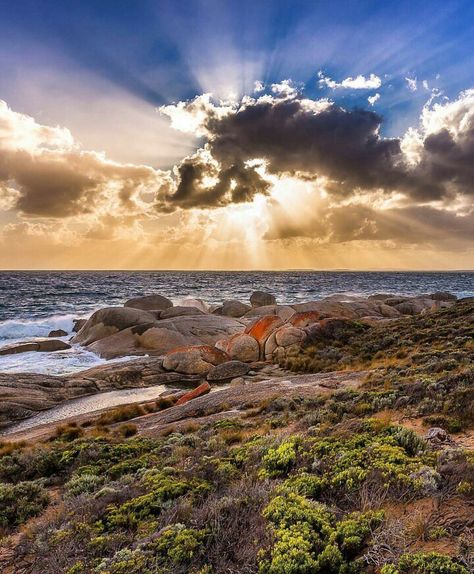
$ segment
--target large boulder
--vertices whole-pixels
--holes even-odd
[[[242,333],[234,335],[228,339],[221,340],[216,343],[216,347],[222,350],[228,354],[230,358],[244,362],[253,362],[259,360],[260,350],[259,343],[252,336]]]
[[[134,308],[120,307],[108,307],[95,311],[72,340],[73,343],[79,343],[83,345],[87,345],[96,341],[114,334],[129,327],[147,323],[152,323],[156,321],[154,316],[146,311]]]
[[[123,356],[142,355],[162,356],[174,348],[189,345],[200,345],[205,344],[213,346],[217,341],[243,331],[244,325],[236,319],[200,314],[196,315],[176,317],[153,322],[148,322],[133,326],[89,344],[87,348],[102,357],[109,359]]]
[[[284,323],[278,316],[274,315],[268,315],[270,316],[265,316],[258,319],[251,324],[245,329],[245,333],[253,337],[260,345],[262,347],[269,336],[274,331]]]
[[[430,295],[430,298],[436,301],[449,302],[454,302],[458,299],[457,298],[454,294],[447,292],[438,291]]]
[[[163,310],[174,306],[171,300],[161,295],[156,294],[154,295],[149,295],[140,297],[136,297],[129,300],[123,305],[127,307],[144,310]]]
[[[254,291],[250,297],[250,302],[252,307],[257,307],[269,305],[276,305],[276,300],[275,296],[267,292],[259,291]]]
[[[251,310],[251,307],[237,300],[229,300],[223,302],[223,306],[213,312],[224,316],[235,317],[241,317]]]
[[[232,360],[220,364],[214,367],[208,372],[207,379],[210,382],[218,382],[229,381],[237,377],[241,377],[247,374],[250,369],[249,365],[241,361],[236,360]]]
[[[42,340],[38,340],[31,342],[16,343],[0,348],[0,355],[6,355],[23,353],[28,352],[52,352],[70,349],[71,345],[60,340],[52,339],[46,339]]]
[[[265,360],[271,360],[276,352],[280,352],[289,347],[297,347],[299,348],[306,337],[305,331],[290,324],[285,324],[273,332],[268,338],[265,343],[264,350]]]
[[[203,375],[208,373],[213,367],[229,360],[229,356],[218,348],[207,345],[190,345],[175,349],[166,354],[163,360],[163,368],[167,370],[185,374],[196,374]]]

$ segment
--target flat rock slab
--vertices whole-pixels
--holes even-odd
[[[140,434],[154,436],[161,433],[168,426],[187,419],[194,419],[224,410],[238,410],[243,411],[253,407],[263,400],[282,397],[288,400],[295,397],[312,397],[331,393],[340,389],[353,389],[358,387],[367,375],[366,371],[338,371],[340,372],[296,375],[285,378],[272,378],[259,382],[254,382],[243,385],[228,387],[197,398],[183,405],[175,406],[160,412],[140,417],[134,420]]]
[[[241,377],[247,374],[251,369],[249,364],[240,361],[234,360],[232,361],[228,361],[216,366],[210,370],[207,376],[207,380],[211,382],[223,381],[230,380],[237,377]]]
[[[23,353],[28,352],[53,352],[70,349],[71,345],[60,340],[52,339],[45,339],[43,340],[35,340],[37,341],[18,343],[4,346],[0,348],[0,355],[6,355]]]

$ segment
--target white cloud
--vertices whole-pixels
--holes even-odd
[[[423,80],[422,84],[424,88],[424,89],[429,91],[429,85],[427,80]]]
[[[381,78],[372,73],[367,77],[363,75],[359,75],[353,78],[351,77],[346,78],[339,83],[327,76],[321,71],[318,72],[319,84],[321,88],[325,86],[331,89],[376,89],[380,87],[382,83]]]
[[[372,106],[380,99],[380,95],[381,94],[377,93],[372,96],[370,96],[366,99],[368,99],[368,103]]]
[[[265,88],[265,86],[263,82],[259,80],[254,82],[254,92],[259,93],[257,92],[262,92]]]
[[[413,78],[405,77],[405,79],[407,83],[408,89],[413,92],[417,91],[417,78],[415,77]]]

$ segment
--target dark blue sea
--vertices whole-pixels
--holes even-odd
[[[332,294],[368,295],[378,293],[388,293],[414,295],[439,291],[448,291],[460,297],[474,296],[474,272],[361,272],[329,271],[325,272],[299,271],[267,272],[164,272],[160,271],[102,272],[6,272],[0,272],[0,345],[15,341],[47,336],[51,329],[61,328],[70,332],[73,318],[86,317],[99,307],[121,305],[131,297],[155,293],[165,295],[177,303],[186,298],[199,298],[212,305],[233,297],[247,303],[253,290],[268,290],[276,296],[279,303],[289,303],[319,299]],[[76,350],[70,352],[47,354],[32,353],[0,358],[0,371],[40,370],[51,372],[62,372],[86,367],[96,363],[98,359],[90,353]]]

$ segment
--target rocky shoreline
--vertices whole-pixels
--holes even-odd
[[[30,351],[54,352],[77,344],[105,359],[133,356],[137,358],[121,362],[107,363],[72,375],[56,376],[23,373],[15,374],[0,373],[0,429],[69,400],[111,390],[166,385],[171,388],[197,387],[206,393],[209,386],[224,384],[240,385],[274,376],[285,377],[289,374],[279,367],[287,358],[297,355],[302,347],[314,340],[335,339],[347,336],[361,328],[376,328],[408,316],[427,313],[456,304],[456,297],[449,293],[439,293],[410,297],[381,294],[365,298],[353,296],[332,296],[320,300],[290,305],[279,304],[271,293],[253,292],[248,304],[235,300],[224,301],[220,306],[210,307],[200,299],[190,299],[177,306],[161,295],[138,297],[127,301],[123,307],[110,307],[97,310],[88,320],[76,322],[77,331],[68,343],[54,338],[65,334],[54,332],[49,340],[21,343],[0,348],[0,355]]]

